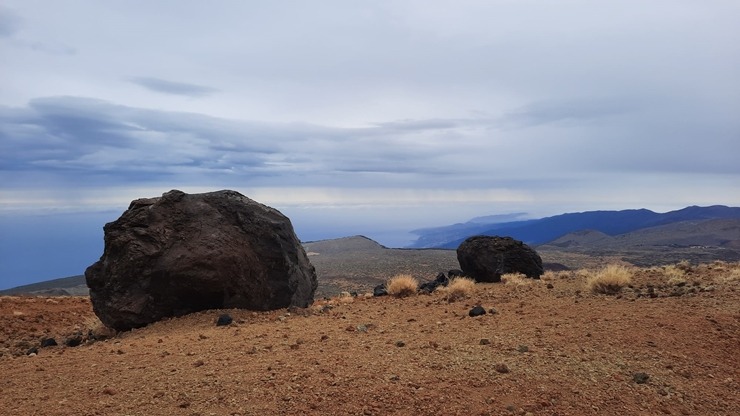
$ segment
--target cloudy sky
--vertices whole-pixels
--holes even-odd
[[[410,243],[409,229],[464,221],[474,216],[526,212],[533,217],[596,209],[647,208],[662,212],[691,205],[740,205],[740,2],[733,0],[667,0],[637,1],[546,0],[198,1],[3,0],[0,9],[0,288],[17,278],[39,280],[79,273],[102,253],[102,223],[116,219],[133,198],[156,196],[173,188],[189,192],[234,189],[286,213],[304,241],[362,233],[394,247]]]

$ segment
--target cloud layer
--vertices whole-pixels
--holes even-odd
[[[658,210],[705,203],[739,204],[740,110],[740,55],[733,39],[740,38],[736,20],[740,7],[736,1],[570,2],[451,1],[295,2],[290,5],[226,1],[215,4],[134,1],[118,4],[84,1],[64,5],[10,0],[0,10],[0,46],[4,58],[0,118],[0,210],[55,206],[81,207],[107,200],[118,190],[120,200],[146,192],[160,193],[171,188],[206,189],[231,187],[265,196],[286,206],[414,207],[408,217],[433,219],[446,199],[471,216],[519,211],[545,215],[567,210],[642,206]]]

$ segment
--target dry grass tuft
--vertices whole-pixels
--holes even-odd
[[[389,295],[397,297],[406,297],[417,293],[419,283],[417,279],[410,275],[406,274],[401,274],[393,277],[386,283],[386,289]]]
[[[674,266],[681,270],[685,272],[691,271],[692,267],[691,263],[687,260],[686,261],[685,259],[680,261]]]
[[[624,287],[631,283],[632,279],[632,271],[628,268],[622,265],[610,264],[599,270],[591,272],[586,281],[586,288],[594,293],[600,293],[610,295],[619,293]]]
[[[474,293],[476,284],[473,279],[465,277],[454,277],[444,290],[448,302],[452,302],[470,297]]]
[[[667,265],[662,268],[662,274],[666,277],[669,284],[674,285],[682,285],[687,283],[686,274],[685,269],[677,264],[678,265]]]
[[[735,282],[740,281],[740,264],[738,264],[728,272],[728,273],[722,280],[726,282]]]
[[[501,282],[508,285],[520,286],[525,285],[530,285],[533,279],[528,279],[525,274],[519,273],[509,273],[501,275]]]

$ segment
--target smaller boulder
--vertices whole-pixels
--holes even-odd
[[[486,309],[479,305],[474,307],[469,311],[469,316],[471,317],[475,317],[483,315],[487,314],[486,313]]]
[[[509,237],[489,236],[474,236],[465,240],[457,249],[457,257],[464,274],[471,277],[477,282],[500,282],[502,274],[513,273],[521,273],[530,278],[539,279],[544,272],[541,258],[537,252],[522,242]]]

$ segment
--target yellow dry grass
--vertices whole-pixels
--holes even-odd
[[[476,284],[473,279],[465,277],[457,277],[452,280],[444,290],[448,302],[452,302],[470,297],[474,293]]]
[[[418,280],[412,276],[407,274],[400,274],[390,278],[386,284],[386,289],[389,295],[397,297],[406,297],[417,293],[419,284]]]
[[[662,270],[662,274],[666,277],[669,284],[673,285],[677,285],[686,284],[687,281],[686,276],[686,269],[679,264],[664,266]]]
[[[530,285],[533,279],[528,279],[525,274],[519,273],[509,273],[501,275],[501,282],[508,285],[520,286],[525,285]]]
[[[592,292],[610,295],[619,293],[624,287],[631,283],[632,279],[632,271],[628,268],[624,266],[615,264],[610,264],[601,269],[590,272],[586,282],[586,288]]]

